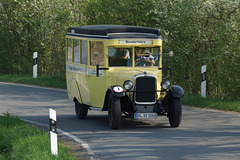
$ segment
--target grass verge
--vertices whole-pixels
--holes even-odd
[[[16,117],[14,117],[8,114],[3,115],[5,116],[0,116],[0,160],[56,160],[72,160],[76,159],[72,157],[69,149],[65,147],[60,143],[58,146],[58,156],[52,155],[50,149],[50,140],[49,136],[46,132],[38,130],[38,129],[25,123],[25,122]]]
[[[26,84],[42,86],[56,88],[66,89],[66,79],[64,78],[59,77],[45,76],[34,78],[32,76],[26,75],[14,75],[0,74],[0,81],[5,82],[11,82],[15,83]]]
[[[203,108],[209,108],[223,110],[227,111],[231,111],[240,112],[240,101],[236,99],[228,99],[210,98],[211,97],[204,98],[200,97],[202,96],[194,95],[185,95],[182,100],[182,104],[188,105],[191,106],[197,106]]]

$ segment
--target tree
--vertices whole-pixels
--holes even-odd
[[[38,60],[40,75],[44,75],[65,76],[65,37],[67,26],[74,26],[98,24],[113,24],[143,26],[156,28],[161,30],[164,43],[163,50],[163,54],[172,50],[175,54],[173,59],[165,55],[163,65],[167,68],[171,63],[173,70],[172,82],[180,85],[184,88],[185,93],[194,94],[200,94],[201,73],[201,65],[207,65],[207,91],[208,95],[223,98],[240,98],[240,62],[239,46],[240,36],[239,21],[240,23],[240,1],[204,0],[166,0],[162,1],[156,0],[47,0],[43,1],[31,0],[1,0],[0,3],[0,67],[0,73],[9,73],[32,74],[32,53],[36,51],[39,53]]]

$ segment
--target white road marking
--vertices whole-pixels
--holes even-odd
[[[58,132],[59,132],[64,135],[68,137],[79,144],[81,146],[87,151],[90,158],[90,160],[94,160],[94,154],[90,146],[86,143],[77,137],[69,133],[58,128]],[[22,84],[13,83],[5,82],[0,82],[0,83],[5,84],[20,86],[22,86],[34,88],[45,89],[59,91],[67,92],[66,90],[62,89],[42,87],[38,86]],[[23,121],[27,122],[38,125],[45,127],[49,127],[49,125],[40,123],[38,122],[28,120],[24,119],[21,120],[25,120]],[[2,114],[0,114],[0,115],[4,115]]]
[[[90,160],[94,160],[94,154],[90,146],[86,143],[77,137],[69,133],[58,128],[58,130],[57,128],[58,132],[68,137],[79,144],[85,149],[86,149],[90,158]],[[42,123],[37,122],[24,119],[21,120],[25,120],[23,121],[34,124],[45,127],[49,127],[50,126]]]

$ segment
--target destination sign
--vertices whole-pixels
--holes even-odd
[[[152,40],[119,40],[119,44],[152,44]]]

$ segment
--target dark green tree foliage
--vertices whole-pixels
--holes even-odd
[[[148,22],[151,22],[151,16],[150,11],[154,6],[154,1],[152,0],[91,0],[89,1],[85,1],[84,5],[84,9],[83,11],[86,18],[86,23],[89,24],[111,24],[128,25],[145,26],[149,26]]]
[[[9,73],[32,74],[32,53],[36,51],[39,53],[38,62],[39,71],[41,75],[47,75],[64,76],[65,72],[65,34],[68,26],[78,26],[86,24],[118,24],[142,26],[152,27],[161,29],[164,42],[163,54],[172,50],[175,53],[173,59],[164,54],[164,68],[172,64],[173,74],[171,81],[182,86],[186,93],[195,94],[200,94],[201,72],[201,66],[207,64],[207,91],[208,95],[222,98],[240,98],[240,50],[239,46],[240,36],[239,28],[240,20],[240,1],[236,0],[166,0],[162,1],[156,0],[47,0],[43,1],[31,0],[0,0],[0,22],[1,26],[0,31],[0,73]]]
[[[172,50],[176,53],[174,59],[169,61],[173,62],[174,73],[173,80],[181,84],[187,93],[200,94],[200,89],[199,85],[201,81],[200,69],[202,65],[207,64],[207,79],[208,87],[207,89],[208,95],[220,97],[240,97],[240,92],[239,88],[240,82],[240,74],[237,70],[240,66],[239,56],[240,58],[239,42],[240,36],[239,31],[240,13],[239,11],[240,5],[239,1],[198,1],[184,0],[186,1],[158,2],[158,7],[155,18],[157,26],[162,27],[165,41],[165,46],[168,50]]]
[[[0,34],[1,38],[0,43],[0,73],[32,74],[32,55],[36,50],[38,53],[38,69],[40,75],[45,75],[64,76],[65,72],[64,61],[65,57],[65,53],[64,49],[65,45],[65,36],[66,28],[72,19],[71,18],[71,9],[70,4],[66,4],[64,0],[53,1],[51,0],[40,1],[34,0],[1,0],[0,4],[1,22]]]

